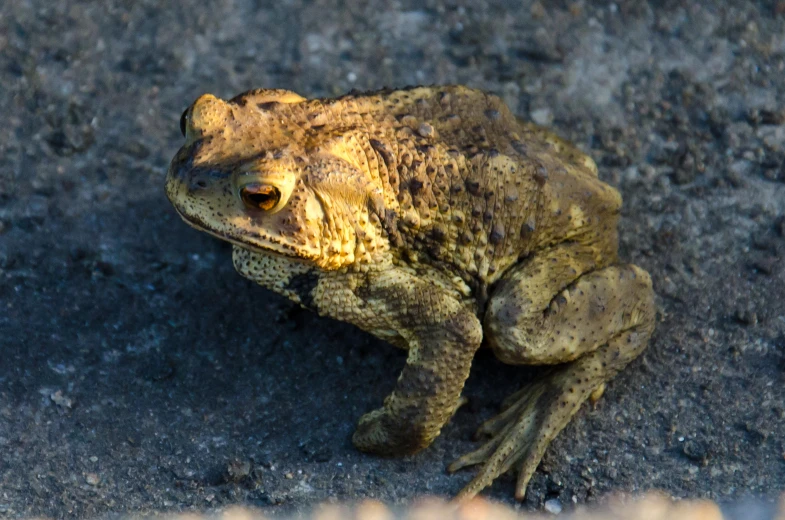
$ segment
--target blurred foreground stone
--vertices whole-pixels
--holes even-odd
[[[548,513],[524,513],[503,505],[478,498],[466,504],[456,507],[438,499],[421,499],[406,510],[389,508],[380,502],[369,500],[350,506],[330,504],[319,506],[308,516],[297,515],[297,518],[308,518],[314,520],[536,520],[554,519],[575,520],[723,520],[723,515],[717,503],[706,500],[674,500],[660,493],[651,493],[642,497],[634,498],[623,495],[611,496],[602,506],[590,507],[580,506],[569,512],[556,515]],[[193,513],[157,515],[151,517],[165,520],[265,520],[271,518],[260,511],[241,507],[235,507],[202,515]],[[761,516],[763,509],[750,508],[748,513],[734,514],[733,519],[755,520],[760,519],[785,520],[785,494],[782,495],[776,514]],[[127,520],[151,518],[150,512],[140,516],[130,515]]]

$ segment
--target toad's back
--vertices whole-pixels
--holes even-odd
[[[590,158],[546,130],[516,118],[498,97],[463,87],[444,87],[439,89],[421,88],[379,93],[364,97],[348,96],[335,101],[362,113],[375,112],[375,116],[364,120],[371,147],[378,157],[379,173],[392,196],[386,198],[397,221],[389,227],[390,236],[398,240],[399,260],[406,263],[434,264],[459,275],[475,288],[492,284],[507,267],[536,250],[567,240],[591,243],[599,239],[615,241],[617,215],[622,202],[618,192],[598,179],[596,166]]]

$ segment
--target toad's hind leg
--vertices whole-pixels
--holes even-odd
[[[493,294],[484,324],[489,344],[503,361],[514,364],[552,364],[542,376],[505,401],[503,412],[485,423],[478,433],[492,437],[485,445],[454,462],[448,470],[453,471],[469,465],[484,464],[478,474],[459,494],[458,500],[471,498],[488,485],[499,475],[517,466],[519,472],[515,497],[522,501],[528,483],[548,445],[565,426],[589,396],[644,350],[654,326],[655,310],[651,281],[647,273],[634,265],[617,265],[584,274],[560,291],[558,286],[550,293],[541,290],[549,283],[542,277],[536,291],[532,291],[532,280],[537,275],[525,266],[510,276]],[[545,302],[545,295],[556,293],[557,297]]]

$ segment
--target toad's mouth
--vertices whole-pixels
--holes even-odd
[[[312,259],[311,256],[295,251],[284,251],[275,247],[275,243],[271,242],[268,247],[261,245],[252,244],[248,242],[242,241],[224,232],[213,229],[198,216],[185,214],[175,207],[175,209],[183,221],[191,227],[214,237],[232,244],[234,246],[259,254],[263,254],[275,256],[291,258]]]

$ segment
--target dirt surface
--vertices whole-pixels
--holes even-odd
[[[621,255],[651,271],[662,315],[649,351],[612,382],[596,408],[585,407],[548,450],[522,507],[534,511],[553,499],[564,505],[591,503],[606,492],[661,488],[678,497],[710,498],[725,504],[754,498],[773,502],[785,481],[785,2],[696,1],[638,2],[395,2],[214,0],[70,2],[12,0],[0,5],[0,517],[47,515],[58,518],[88,517],[124,511],[184,511],[242,503],[288,513],[327,499],[351,500],[372,497],[399,505],[420,494],[454,495],[471,477],[470,470],[447,476],[444,466],[475,446],[470,435],[532,372],[502,365],[486,353],[479,355],[465,393],[471,399],[429,450],[410,458],[389,460],[357,453],[349,440],[358,416],[382,403],[404,362],[405,354],[347,325],[319,318],[246,281],[233,271],[228,246],[183,225],[162,193],[166,165],[182,141],[177,122],[183,109],[204,91],[225,97],[256,87],[290,88],[309,97],[406,84],[461,83],[499,93],[521,115],[553,127],[595,157],[603,177],[625,196]],[[500,478],[486,496],[512,503],[514,477]]]

